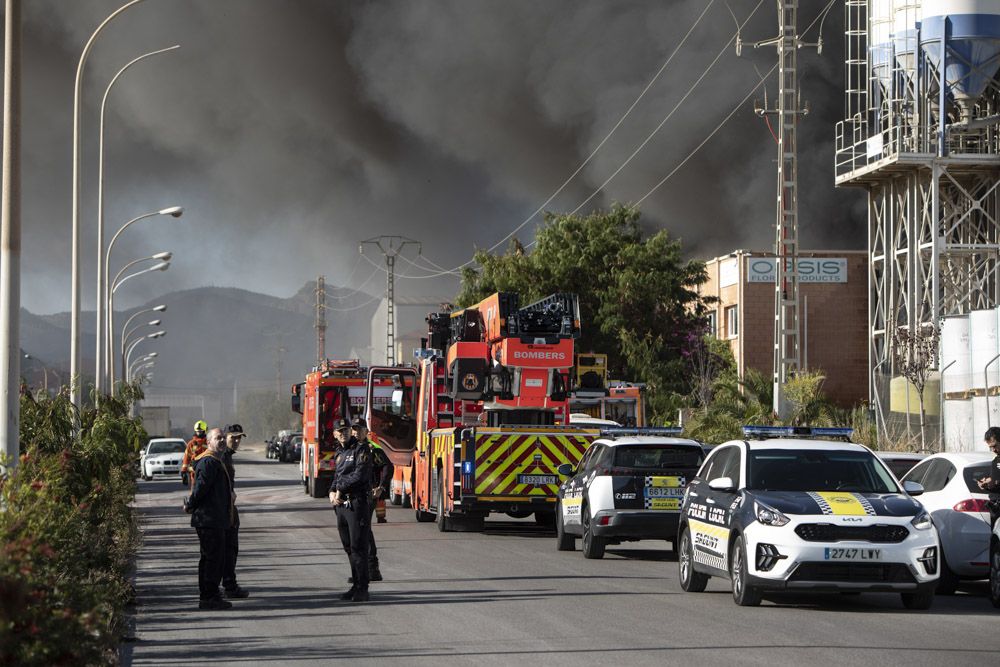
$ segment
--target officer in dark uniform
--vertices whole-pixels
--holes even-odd
[[[990,512],[991,528],[1000,517],[1000,427],[991,427],[986,432],[984,437],[987,447],[996,455],[990,466],[990,474],[978,481],[979,487],[989,495],[988,507]]]
[[[372,451],[373,471],[373,480],[371,485],[372,501],[371,507],[373,514],[376,509],[375,505],[380,497],[387,497],[393,474],[394,468],[388,457],[379,445],[368,440],[368,431],[366,422],[362,419],[356,419],[353,428],[353,437],[360,443],[369,447]],[[378,556],[377,546],[371,529],[372,523],[369,516],[369,575],[370,581],[382,581]]]
[[[241,599],[249,597],[249,592],[237,584],[236,571],[236,566],[239,550],[239,537],[240,519],[238,509],[234,506],[233,524],[226,532],[226,554],[223,572],[224,597]],[[226,437],[226,449],[223,455],[223,462],[232,484],[235,489],[235,467],[233,463],[233,458],[246,434],[239,423],[225,426],[224,432]]]
[[[369,600],[369,573],[368,566],[371,508],[372,468],[372,452],[368,445],[352,438],[346,443],[337,456],[336,469],[330,500],[335,507],[338,529],[342,543],[351,563],[352,585],[348,591],[340,595],[340,599],[364,602]],[[357,419],[354,424],[367,426],[363,420]]]

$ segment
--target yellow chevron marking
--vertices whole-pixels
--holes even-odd
[[[828,504],[833,515],[850,515],[865,516],[868,514],[860,501],[850,493],[834,492],[816,492],[816,494],[824,499]]]
[[[692,531],[707,534],[724,540],[729,538],[730,529],[721,526],[717,526],[693,519],[689,519],[689,524]]]

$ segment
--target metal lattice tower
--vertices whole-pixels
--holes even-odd
[[[972,66],[965,77],[956,76],[969,57],[950,43],[951,18],[944,16],[942,37],[933,37],[920,0],[845,0],[846,74],[845,119],[837,124],[835,173],[836,185],[862,187],[868,195],[870,399],[881,428],[887,427],[889,382],[899,375],[892,348],[892,332],[897,326],[912,329],[940,325],[943,317],[1000,306],[1000,89],[996,75],[998,64],[996,57],[981,67]],[[965,95],[963,78],[974,76],[988,78],[983,92],[974,97]]]
[[[779,83],[777,103],[775,109],[757,108],[757,113],[762,116],[775,116],[778,126],[777,213],[775,231],[776,280],[774,309],[773,400],[774,411],[784,417],[788,412],[784,389],[785,382],[801,369],[799,301],[799,284],[797,261],[799,244],[798,240],[797,159],[797,127],[800,116],[806,114],[809,110],[800,108],[797,63],[797,50],[805,46],[816,46],[801,41],[797,28],[798,0],[778,0],[779,35],[775,38],[754,43],[754,47],[775,46],[778,54]]]
[[[315,314],[315,323],[317,347],[316,356],[318,364],[322,364],[326,357],[326,332],[327,328],[326,313],[326,301],[325,276],[321,275],[317,280]]]
[[[358,252],[364,253],[364,245],[370,245],[376,247],[383,255],[386,263],[387,283],[386,291],[387,313],[386,358],[386,365],[394,366],[396,362],[395,355],[395,332],[394,309],[395,299],[394,295],[395,261],[407,246],[414,245],[418,247],[418,255],[422,250],[422,244],[418,241],[402,236],[389,236],[383,235],[362,242]]]

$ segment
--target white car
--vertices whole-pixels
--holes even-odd
[[[931,606],[938,577],[939,541],[929,514],[912,496],[923,492],[918,484],[908,483],[904,490],[884,464],[866,446],[818,438],[850,436],[851,429],[812,429],[800,427],[745,427],[745,440],[730,441],[714,448],[686,490],[680,520],[678,555],[680,584],[684,591],[703,592],[711,576],[730,579],[734,601],[741,606],[757,606],[765,591],[898,592],[906,608],[925,609]]]
[[[989,589],[989,593],[990,599],[994,607],[1000,609],[1000,521],[997,521],[994,526],[991,539],[990,554]]]
[[[928,454],[911,452],[877,451],[875,453],[899,480],[916,465],[926,458]]]
[[[155,438],[150,441],[140,457],[140,469],[142,479],[148,481],[158,475],[175,477],[179,476],[186,445],[184,439],[174,438]]]
[[[558,473],[569,478],[559,487],[556,511],[557,550],[574,551],[576,537],[582,538],[582,549],[585,558],[602,558],[607,544],[647,539],[659,539],[675,542],[681,501],[687,481],[694,475],[704,458],[704,452],[699,442],[677,437],[681,429],[629,428],[610,428],[587,449],[576,470],[570,463],[559,466]]]
[[[938,594],[953,594],[961,579],[985,579],[989,569],[990,521],[987,504],[988,496],[979,489],[977,481],[988,475],[993,455],[987,452],[936,453],[927,458],[902,477],[903,482],[918,482],[925,490],[919,501],[930,512],[940,537],[943,555]]]

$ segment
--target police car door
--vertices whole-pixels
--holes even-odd
[[[585,453],[575,474],[563,485],[563,495],[560,501],[564,527],[573,526],[571,532],[577,532],[582,529],[582,521],[581,508],[583,503],[586,486],[591,478],[591,472],[601,446],[599,444],[590,447]]]
[[[734,490],[729,491],[712,489],[709,484],[713,480],[728,476],[738,488],[740,482],[739,475],[741,458],[739,448],[734,445],[717,448],[692,485],[687,513],[693,548],[693,558],[697,570],[717,575],[728,573],[728,545],[729,541],[731,509],[737,496]]]

